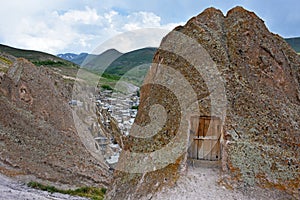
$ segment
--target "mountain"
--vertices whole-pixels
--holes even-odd
[[[149,47],[148,48],[144,48],[125,53],[124,54],[114,49],[110,49],[98,55],[82,53],[78,55],[74,54],[66,53],[68,54],[59,54],[59,56],[77,64],[84,68],[85,68],[96,73],[104,73],[104,75],[114,79],[118,79],[122,77],[138,85],[141,84],[150,66],[154,55],[157,49]]]
[[[31,62],[37,66],[43,66],[51,68],[57,72],[65,76],[72,77],[76,77],[77,72],[79,68],[80,67],[72,62],[71,62],[53,55],[43,52],[31,50],[20,49],[0,44],[0,55],[1,53],[3,58],[5,53],[6,56],[12,56],[16,58],[24,58]]]
[[[144,76],[152,62],[153,57],[157,49],[155,48],[143,48],[126,53],[120,56],[111,63],[106,69],[104,73],[118,75],[118,76],[122,76],[127,72],[128,72],[134,68],[139,66],[143,67],[144,71]]]
[[[106,68],[111,65],[112,62],[124,54],[114,49],[109,49],[99,55],[90,54],[86,56],[84,60],[81,62],[81,66],[85,68],[96,72],[103,73]]]
[[[297,52],[300,53],[300,37],[296,37],[294,38],[287,38],[285,39],[288,44],[292,46],[291,47]]]
[[[78,55],[75,56],[77,57],[72,58],[70,61],[76,64],[81,65],[82,63],[86,58],[89,54],[87,53],[81,53]]]
[[[89,68],[93,70],[97,68],[97,63],[106,63],[109,61],[113,62],[112,61],[121,55],[122,55],[122,53],[114,49],[109,49],[104,52],[98,55],[85,53],[76,54],[72,53],[58,54],[57,56],[61,58],[72,62],[76,64],[80,65],[84,64],[87,68]]]
[[[150,64],[155,53],[157,49],[149,47],[150,48],[144,48],[125,53],[124,54],[114,49],[107,50],[99,55],[83,53],[79,54],[68,53],[62,54],[58,54],[57,56],[63,59],[70,61],[90,70],[103,73],[105,69],[105,73],[121,76],[135,67],[146,64]]]
[[[76,58],[78,55],[73,53],[67,53],[63,54],[58,54],[57,57],[59,57],[65,60],[72,61],[72,59]]]
[[[44,61],[46,66],[47,65],[46,63],[47,61],[51,61],[51,62],[67,66],[72,67],[72,66],[76,66],[74,63],[67,61],[66,60],[50,54],[48,53],[32,50],[30,50],[20,49],[0,44],[0,52],[2,52],[13,56],[19,58],[24,58],[28,60],[33,63],[37,64],[38,65],[43,63]]]
[[[87,53],[73,54],[75,53],[65,53],[63,54],[57,54],[57,56],[61,58],[74,63],[78,65],[81,65],[82,63],[86,58],[89,54]]]

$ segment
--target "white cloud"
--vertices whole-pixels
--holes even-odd
[[[104,14],[104,18],[108,21],[107,22],[111,24],[113,21],[115,16],[118,16],[118,12],[117,12],[113,10],[109,12]]]
[[[114,48],[122,52],[126,52],[137,49],[147,47],[158,47],[162,38],[163,37],[170,31],[166,29],[156,28],[144,28],[142,29],[137,29],[132,31],[128,31],[110,38],[103,43],[96,47],[92,53],[95,54],[99,54],[108,49]]]
[[[64,22],[72,24],[77,23],[90,24],[94,24],[98,22],[101,17],[98,15],[96,9],[92,9],[88,7],[85,7],[85,10],[71,10],[58,17]]]
[[[197,1],[189,0],[183,1],[175,0],[157,1],[139,0],[138,2],[130,0],[103,0],[99,1],[91,0],[53,0],[49,1],[33,0],[19,1],[21,0],[10,0],[1,2],[0,11],[0,43],[11,45],[16,47],[46,51],[51,53],[91,51],[101,43],[113,37],[118,34],[145,28],[160,28],[170,30],[177,26],[177,23],[173,23],[181,20],[185,21],[205,8],[212,5],[225,11],[236,5],[236,0],[226,1]],[[288,6],[285,4],[275,4],[271,2],[264,2],[257,0],[248,0],[241,3],[249,9],[254,11],[262,16],[271,30],[287,36],[298,36],[300,15],[297,8],[299,1],[294,0],[288,5],[297,5],[295,6]],[[180,9],[180,12],[173,14],[175,9]],[[278,10],[279,7],[282,12],[272,12]],[[146,40],[152,41],[148,35]],[[266,7],[271,8],[266,11]]]
[[[43,12],[37,6],[26,13],[22,11],[20,6],[15,10],[20,10],[20,13],[5,13],[6,17],[12,17],[9,21],[1,20],[0,25],[6,29],[0,29],[0,34],[1,42],[9,45],[21,48],[39,50],[55,54],[65,52],[73,52],[77,53],[85,51],[90,52],[101,44],[117,35],[125,32],[148,28],[160,28],[169,30],[175,27],[175,24],[161,24],[161,18],[151,12],[135,12],[126,14],[117,12],[116,10],[109,9],[104,12],[99,13],[95,8],[86,7],[79,9],[70,9],[65,11],[54,9],[53,6]],[[134,49],[137,47],[154,46],[158,46],[162,36],[161,34],[154,33],[152,34],[145,34],[143,39],[142,35],[136,36],[137,40],[127,40],[119,41],[124,36],[119,36],[118,43],[116,43],[120,51],[126,51]],[[5,10],[0,8],[0,12]],[[15,3],[10,6],[14,7]],[[111,41],[107,43],[113,44]],[[3,19],[3,14],[0,15]]]
[[[130,31],[142,28],[146,28],[153,27],[157,28],[161,27],[160,20],[161,22],[161,18],[153,13],[143,12],[135,12],[137,13],[132,13],[132,14],[127,16],[123,28],[126,31]]]

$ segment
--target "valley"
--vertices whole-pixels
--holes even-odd
[[[109,49],[98,55],[85,53],[75,54],[71,52],[55,56],[44,52],[20,49],[0,44],[0,183],[0,199],[72,199],[87,199],[68,195],[65,191],[81,189],[89,195],[89,188],[97,188],[101,192],[91,199],[103,199],[105,194],[107,199],[231,199],[296,199],[299,195],[299,139],[300,59],[299,38],[283,38],[270,32],[264,23],[256,14],[241,7],[235,7],[226,14],[216,8],[209,8],[189,20],[185,25],[177,27],[163,38],[159,48],[148,47],[122,53],[116,49]],[[28,182],[40,188],[56,190],[64,194],[27,187]]]

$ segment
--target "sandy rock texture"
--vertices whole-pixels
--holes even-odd
[[[85,185],[101,187],[106,187],[110,180],[110,173],[106,164],[94,158],[83,145],[77,133],[74,123],[71,109],[68,103],[71,97],[72,87],[66,83],[62,77],[46,67],[37,67],[28,61],[20,58],[15,60],[6,73],[1,77],[0,86],[0,161],[6,165],[1,167],[1,173],[11,176],[23,176],[32,175],[33,179],[37,181],[52,185],[70,187],[77,187]],[[8,170],[7,166],[15,170]]]
[[[279,36],[269,32],[263,21],[253,13],[236,6],[225,15],[219,10],[212,8],[207,9],[202,13],[188,21],[186,25],[176,28],[162,40],[160,47],[154,57],[152,65],[141,90],[141,102],[135,123],[138,131],[123,139],[124,149],[120,157],[119,168],[115,172],[114,182],[109,190],[108,199],[151,199],[153,195],[162,189],[174,186],[180,177],[185,176],[188,141],[189,136],[188,126],[189,114],[195,114],[201,116],[212,116],[220,118],[223,122],[222,133],[222,158],[221,162],[222,174],[221,184],[229,188],[243,187],[248,188],[255,186],[277,189],[283,193],[288,193],[295,198],[299,198],[300,178],[300,157],[299,153],[300,139],[300,58],[292,48]],[[146,130],[150,127],[155,127],[157,131],[154,135],[150,130]]]

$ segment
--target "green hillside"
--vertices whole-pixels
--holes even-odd
[[[117,76],[122,76],[126,73],[135,68],[139,66],[139,69],[144,71],[143,75],[144,74],[146,73],[148,69],[152,62],[153,57],[157,49],[155,48],[142,48],[144,49],[140,49],[126,53],[121,56],[111,63],[105,71],[105,73],[110,74],[119,75]]]
[[[6,73],[10,65],[12,65],[16,58],[24,58],[28,60],[37,66],[44,66],[49,68],[53,70],[59,74],[63,75],[63,76],[67,83],[73,82],[75,77],[77,77],[77,73],[80,67],[74,63],[60,58],[56,56],[46,53],[38,51],[19,49],[0,44],[0,73],[2,72]],[[114,86],[117,81],[119,77],[111,75],[109,75],[100,78],[98,84],[99,86],[104,85],[109,85]],[[91,70],[85,70],[80,72],[83,79],[87,81],[89,80],[89,76],[93,74]],[[83,77],[84,75],[87,77]]]
[[[0,44],[0,52],[10,55],[11,55],[17,58],[24,58],[28,60],[34,64],[38,66],[42,66],[41,65],[55,69],[55,70],[64,75],[67,76],[75,77],[79,68],[79,66],[69,61],[62,59],[50,54],[38,51],[31,50],[27,50],[15,48]]]
[[[75,62],[81,63],[81,67],[98,74],[102,74],[102,77],[113,80],[117,81],[121,78],[132,83],[140,86],[151,64],[154,55],[157,49],[155,48],[145,48],[136,50],[123,54],[118,51],[114,49],[110,49],[106,51],[99,55],[87,54],[89,55],[81,54],[71,60]]]
[[[123,55],[123,54],[118,51],[114,49],[110,49],[99,55],[89,54],[84,58],[82,55],[82,57],[80,57],[85,59],[81,61],[81,66],[88,69],[99,73],[103,73],[103,72],[112,62],[118,58]],[[78,58],[73,59],[77,61],[78,61]],[[113,72],[112,74],[114,74]]]
[[[289,38],[285,39],[288,44],[289,42],[289,44],[296,52],[300,53],[300,37],[296,37],[294,38]]]

